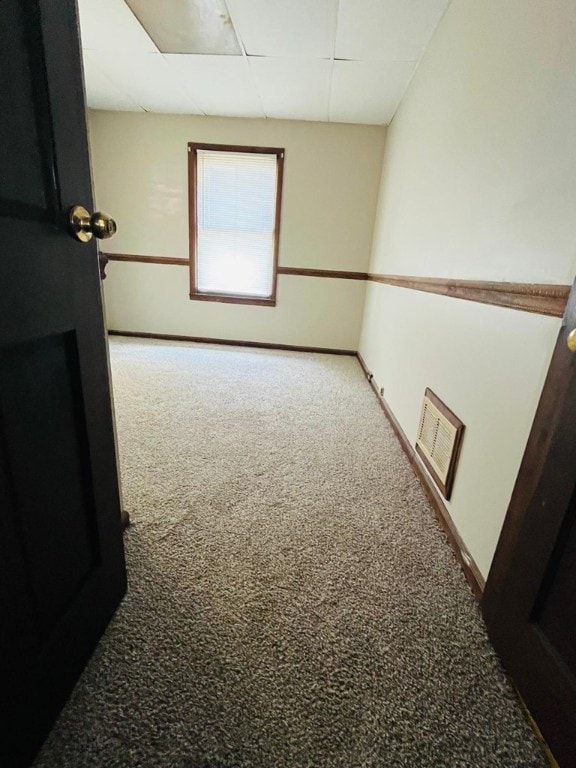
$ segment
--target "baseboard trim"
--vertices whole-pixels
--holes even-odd
[[[381,394],[380,389],[360,353],[357,353],[357,358],[370,385],[375,394],[382,409],[397,437],[403,450],[409,461],[432,507],[436,517],[442,528],[469,583],[476,598],[480,602],[484,590],[485,580],[457,530],[445,505],[432,480],[421,463],[415,451],[391,410]]]
[[[183,335],[128,331],[109,329],[107,334],[130,337],[157,339],[162,340],[234,346],[304,352],[339,355],[356,356],[357,352],[353,350],[338,349],[328,348],[260,342],[217,338],[198,337]]]

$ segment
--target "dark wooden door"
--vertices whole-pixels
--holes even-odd
[[[562,768],[576,767],[576,353],[569,350],[567,343],[570,332],[576,328],[576,288],[573,287],[550,367],[483,598],[483,609],[490,636],[501,658]]]
[[[0,765],[4,768],[29,765],[126,589],[106,347],[96,245],[77,242],[66,230],[67,209],[74,204],[92,206],[80,54],[74,0],[0,0],[0,474]]]

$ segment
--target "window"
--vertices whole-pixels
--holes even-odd
[[[209,300],[253,304],[276,305],[277,264],[284,149],[245,147],[190,143],[189,148],[189,187],[191,299]]]

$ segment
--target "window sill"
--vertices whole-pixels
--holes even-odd
[[[224,295],[195,293],[190,293],[188,297],[192,300],[207,301],[223,303],[227,303],[262,306],[276,306],[276,297],[266,298],[251,297],[245,296]]]

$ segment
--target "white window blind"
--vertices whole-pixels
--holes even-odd
[[[206,150],[198,149],[196,163],[197,172],[196,271],[196,288],[199,293],[266,298],[272,296],[274,280],[275,222],[277,183],[277,155],[273,154]]]

